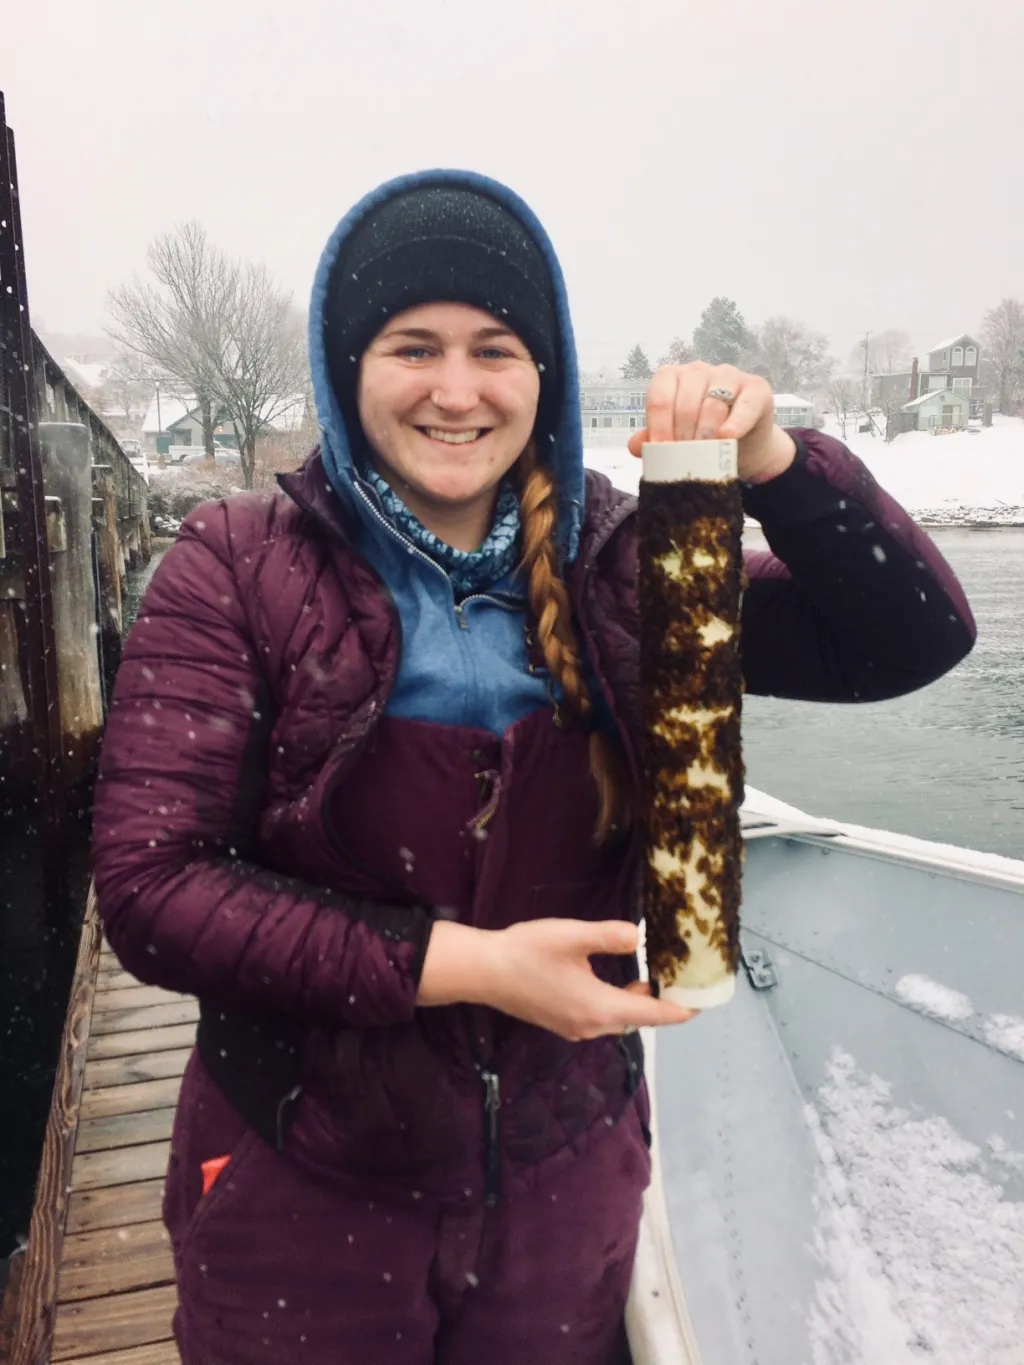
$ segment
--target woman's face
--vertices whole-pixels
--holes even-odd
[[[420,517],[431,508],[449,512],[476,504],[492,506],[496,489],[531,438],[541,385],[538,370],[523,342],[493,315],[461,303],[437,302],[412,308],[391,320],[368,347],[361,364],[357,401],[362,425],[373,451],[376,468]]]

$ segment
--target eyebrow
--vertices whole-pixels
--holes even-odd
[[[440,340],[440,334],[430,329],[402,327],[391,330],[384,334],[386,338],[398,337],[402,336],[422,340]],[[498,326],[481,328],[473,334],[473,340],[481,340],[505,337],[516,339],[516,334],[506,327]]]

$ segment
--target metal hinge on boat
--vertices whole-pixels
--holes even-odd
[[[751,985],[756,991],[766,991],[779,985],[777,973],[769,956],[764,949],[741,949],[741,960]]]

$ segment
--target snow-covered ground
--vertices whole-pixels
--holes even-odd
[[[848,426],[847,446],[860,457],[885,489],[918,518],[927,522],[955,525],[979,522],[994,525],[1024,524],[1024,420],[996,415],[991,428],[934,437],[922,432],[905,433],[889,446],[878,437],[857,434]],[[606,473],[615,485],[635,494],[639,485],[640,465],[626,450],[594,449],[584,452],[587,465]],[[839,428],[831,423],[825,427],[828,434],[839,437]]]

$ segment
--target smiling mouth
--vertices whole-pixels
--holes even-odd
[[[478,428],[459,431],[450,431],[437,428],[420,426],[416,429],[433,441],[450,445],[467,445],[475,442],[487,434],[490,429],[486,428]]]

